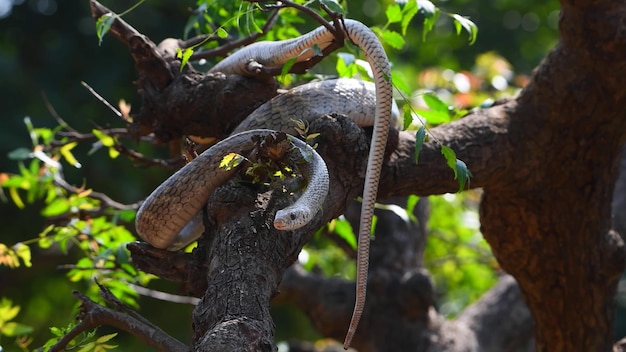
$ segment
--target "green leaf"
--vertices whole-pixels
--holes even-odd
[[[43,144],[47,144],[51,143],[54,138],[55,133],[52,129],[48,128],[34,128],[33,131],[34,132],[36,136],[40,138]]]
[[[409,128],[413,121],[412,110],[410,104],[406,103],[403,106],[403,130],[405,130]]]
[[[0,328],[0,334],[11,337],[20,336],[29,334],[33,332],[33,328],[29,326],[20,323],[14,322],[9,322],[5,324]]]
[[[421,126],[415,135],[416,139],[414,151],[414,160],[415,164],[417,164],[419,159],[419,155],[423,146],[426,137],[425,128],[424,126]]]
[[[410,96],[411,94],[411,90],[405,79],[406,77],[398,72],[392,71],[392,78],[393,86],[398,90],[405,96]]]
[[[245,12],[245,16],[246,30],[250,33],[263,33],[263,32],[262,28],[258,25],[254,15],[258,12],[255,11],[258,5],[256,4],[248,4],[247,10]],[[237,20],[237,24],[239,22],[238,18]],[[235,26],[239,28],[239,25]]]
[[[413,222],[417,222],[417,219],[414,214],[414,210],[420,198],[419,196],[414,195],[410,195],[407,199],[406,210],[406,212],[409,217]]]
[[[437,97],[434,93],[430,92],[429,93],[425,93],[423,96],[424,101],[429,108],[437,112],[444,112],[448,115],[449,109],[449,108],[447,104]]]
[[[450,114],[446,112],[427,110],[420,110],[419,115],[429,123],[434,125],[446,123],[451,121]]]
[[[86,344],[79,347],[82,347],[76,352],[94,352],[96,345],[96,343],[94,342],[90,342]]]
[[[423,29],[422,40],[425,41],[426,39],[426,35],[433,29],[436,22],[438,18],[440,12],[438,8],[433,5],[430,1],[420,1],[416,1],[419,8],[419,12],[424,16],[423,25]]]
[[[337,234],[341,238],[348,244],[349,244],[351,248],[356,249],[357,245],[356,237],[352,228],[350,224],[347,220],[343,219],[333,219],[330,224],[330,231]]]
[[[12,160],[26,160],[32,158],[32,151],[26,148],[18,148],[8,153],[8,158]]]
[[[99,41],[98,45],[101,45],[102,42],[104,37],[108,32],[116,17],[113,13],[107,13],[103,15],[96,21],[96,31]]]
[[[469,188],[469,181],[472,175],[467,166],[462,160],[458,159],[456,159],[456,168],[458,176],[459,189],[459,193],[465,189],[466,182]]]
[[[68,200],[64,198],[56,198],[43,209],[40,213],[45,217],[50,217],[55,216],[66,213],[70,210],[70,204]]]
[[[310,49],[313,50],[313,56],[323,56],[323,51],[319,45],[315,44],[313,44]]]
[[[62,337],[65,333],[66,332],[62,329],[57,327],[50,327],[49,329],[52,334],[58,337]]]
[[[334,0],[320,0],[320,4],[324,5],[325,6],[331,11],[338,14],[345,15],[346,13],[345,11],[339,3],[338,1]]]
[[[293,66],[297,61],[298,58],[304,54],[310,51],[314,51],[313,52],[312,56],[323,56],[323,52],[321,48],[316,44],[314,44],[309,48],[304,49],[301,53],[294,57],[288,59],[283,65],[283,67],[281,71],[281,78],[285,79],[284,78],[289,72]]]
[[[97,343],[101,344],[111,340],[112,339],[117,336],[117,333],[113,333],[111,334],[105,335],[98,338],[96,340]]]
[[[458,180],[459,186],[459,192],[464,190],[467,182],[468,184],[471,177],[471,173],[468,169],[465,163],[461,160],[456,158],[455,152],[450,148],[446,146],[441,146],[441,152],[445,158],[448,166],[453,170],[454,174],[454,179]]]
[[[402,19],[401,24],[402,34],[405,35],[407,30],[408,26],[415,15],[417,14],[418,10],[417,2],[412,0],[408,1],[407,1],[402,10]]]
[[[449,168],[453,170],[454,174],[454,179],[457,179],[456,157],[456,155],[454,151],[450,148],[446,146],[441,146],[441,152],[445,159]]]
[[[13,246],[13,249],[18,257],[21,258],[27,268],[32,266],[31,257],[31,251],[29,246],[25,245],[22,243],[18,243]]]
[[[356,64],[355,65],[356,59],[353,54],[343,52],[341,53],[337,53],[337,58],[336,69],[339,77],[345,77],[350,78],[355,76],[358,72],[358,68]]]
[[[194,52],[192,48],[186,48],[184,51],[179,48],[177,48],[176,58],[181,59],[181,65],[180,70],[181,72],[188,62],[188,61],[193,54]]]
[[[281,78],[284,79],[286,75],[288,75],[290,70],[297,61],[297,57],[291,57],[293,58],[289,58],[283,65],[281,72]]]
[[[389,45],[395,49],[399,49],[398,50],[403,48],[405,44],[405,40],[403,36],[399,33],[395,31],[389,30],[384,30],[382,34],[382,37],[384,41],[385,42]]]
[[[394,23],[401,22],[403,18],[402,10],[401,9],[399,4],[395,3],[393,4],[388,6],[386,10],[386,15],[388,24],[389,23]]]
[[[216,35],[220,38],[224,39],[228,37],[228,33],[223,27],[219,27],[216,31]]]
[[[371,221],[370,233],[370,237],[375,237],[375,232],[378,219],[379,218],[375,215],[373,215]]]
[[[19,312],[21,307],[17,306],[13,306],[13,305],[12,301],[6,298],[2,298],[0,302],[0,322],[6,322],[11,320],[15,318]]]
[[[469,36],[469,41],[470,45],[476,41],[478,29],[476,25],[472,21],[465,17],[461,16],[457,14],[452,14],[451,16],[454,20],[455,27],[458,35],[462,31],[460,30],[464,29],[468,32]]]

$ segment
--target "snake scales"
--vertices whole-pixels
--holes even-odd
[[[350,115],[363,125],[374,125],[366,174],[358,239],[357,264],[356,301],[349,328],[344,343],[344,349],[349,347],[362,314],[365,302],[369,260],[369,244],[372,219],[389,127],[392,116],[392,90],[390,65],[384,49],[376,36],[368,27],[357,21],[347,19],[342,22],[344,35],[361,48],[372,69],[375,85],[375,101],[371,100],[366,84],[348,80],[341,80],[309,84],[292,90],[292,95],[301,100],[298,104],[287,103],[281,95],[259,108],[236,129],[236,134],[213,146],[173,175],[155,190],[145,201],[137,214],[136,226],[139,236],[156,247],[166,248],[175,243],[177,234],[200,211],[213,189],[233,175],[217,167],[224,152],[232,152],[250,142],[250,136],[256,131],[240,132],[254,128],[263,127],[290,132],[290,118],[306,120],[308,116],[318,116],[332,112]],[[323,49],[333,42],[334,36],[329,30],[322,26],[298,38],[275,42],[258,42],[245,47],[214,66],[210,71],[234,74],[251,75],[247,68],[252,60],[267,67],[279,67],[295,56],[297,62],[309,60],[315,52],[311,48],[314,44]],[[318,176],[321,169],[316,156],[312,158],[309,177],[307,189],[294,205],[297,211],[287,208],[278,212],[274,222],[276,228],[288,230],[302,226],[312,218],[319,209],[328,190],[323,190],[323,176]],[[297,147],[305,149],[309,147],[293,138]],[[371,114],[371,103],[375,104],[373,120]],[[300,206],[309,207],[308,214]],[[323,171],[327,172],[323,161]],[[318,154],[311,150],[313,156]]]

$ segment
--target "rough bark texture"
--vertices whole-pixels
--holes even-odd
[[[232,182],[216,191],[209,202],[207,228],[213,229],[205,234],[195,255],[202,255],[209,265],[207,271],[208,287],[194,312],[194,351],[233,351],[240,350],[271,351],[275,349],[273,338],[273,326],[269,311],[271,298],[276,292],[284,272],[296,259],[301,249],[316,229],[342,212],[343,205],[358,194],[359,187],[346,182],[341,176],[345,172],[331,166],[331,189],[344,190],[327,198],[322,211],[313,223],[307,225],[305,231],[277,231],[272,223],[276,210],[288,205],[289,200],[282,195],[276,196],[263,192],[257,197],[258,188]],[[354,123],[344,118],[336,119],[331,118],[319,120],[310,126],[312,131],[317,131],[322,135],[318,151],[324,157],[338,162],[328,165],[344,165],[347,170],[364,169],[363,158],[344,159],[358,147],[364,155],[367,150],[367,141]],[[340,299],[345,311],[340,317],[344,322],[341,326],[347,326],[353,297],[343,295]],[[350,141],[344,148],[329,148],[346,139]]]
[[[622,240],[610,230],[610,203],[617,171],[620,147],[624,140],[625,124],[623,105],[626,97],[623,82],[626,66],[623,61],[625,38],[624,17],[626,10],[622,2],[605,2],[600,5],[581,2],[564,2],[560,25],[562,41],[546,58],[535,74],[531,83],[511,107],[508,139],[517,148],[506,156],[517,158],[518,172],[509,174],[504,184],[485,185],[485,195],[481,207],[483,232],[503,268],[516,277],[535,320],[536,347],[538,351],[609,351],[612,345],[612,326],[616,285],[624,266],[624,250]]]
[[[482,230],[501,266],[518,281],[521,292],[507,276],[485,297],[453,321],[444,321],[433,309],[432,287],[420,263],[423,229],[385,231],[381,227],[373,244],[368,302],[353,345],[361,351],[480,351],[527,350],[530,337],[530,315],[519,299],[522,295],[534,317],[534,335],[537,351],[610,351],[612,345],[613,299],[625,259],[622,239],[610,229],[610,205],[621,146],[625,137],[626,75],[626,3],[617,1],[563,1],[560,23],[561,40],[536,70],[531,81],[517,99],[472,114],[456,122],[431,130],[437,141],[453,148],[474,174],[470,186],[484,188],[481,210]],[[187,283],[190,292],[203,297],[194,314],[194,351],[274,350],[273,331],[268,304],[283,277],[282,290],[275,299],[300,305],[323,335],[343,339],[354,301],[354,283],[321,278],[294,268],[283,274],[319,225],[345,211],[350,201],[362,190],[367,144],[364,132],[343,118],[325,118],[311,129],[321,133],[318,150],[330,167],[332,191],[318,219],[301,231],[281,233],[274,230],[269,220],[285,198],[253,187],[230,184],[216,193],[208,205],[207,232],[191,257],[134,248],[134,261],[145,264],[144,268]],[[165,142],[185,133],[219,137],[228,131],[199,132],[197,120],[176,120],[183,125],[174,127],[156,117],[186,111],[204,112],[200,101],[220,92],[198,89],[194,82],[241,79],[232,77],[201,76],[188,72],[178,73],[145,38],[132,34],[142,45],[129,45],[142,77],[138,83],[145,103],[136,129],[139,134],[157,132]],[[379,197],[437,194],[456,191],[458,186],[434,142],[424,145],[418,166],[411,160],[415,142],[413,134],[394,131],[388,146],[389,154],[384,165]],[[239,108],[243,99],[226,93],[222,104]],[[164,93],[179,82],[184,89]],[[230,128],[221,122],[210,122],[219,129]],[[204,116],[209,122],[224,116]],[[234,83],[226,84],[234,89],[242,88]]]

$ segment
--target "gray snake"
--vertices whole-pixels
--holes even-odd
[[[252,131],[236,134],[213,146],[169,178],[148,197],[137,214],[136,226],[139,236],[156,247],[166,248],[174,242],[178,232],[197,214],[207,200],[216,185],[209,176],[219,174],[219,181],[223,182],[231,176],[232,172],[217,171],[214,157],[224,151],[233,152],[240,144],[250,140],[248,133],[256,133]],[[390,65],[384,49],[376,36],[368,27],[357,21],[347,19],[342,22],[345,36],[361,48],[372,69],[376,91],[373,123],[374,127],[367,166],[358,239],[356,292],[356,301],[351,321],[344,343],[344,348],[348,348],[355,333],[365,304],[369,259],[369,245],[372,220],[389,127],[392,116],[392,90]],[[296,61],[306,61],[315,54],[311,46],[316,45],[323,50],[333,42],[334,36],[328,29],[322,26],[298,38],[275,42],[257,42],[242,49],[215,65],[210,72],[219,72],[232,74],[253,75],[247,68],[250,62],[254,61],[267,67],[279,67],[293,57],[297,57]],[[345,97],[329,88],[328,84],[321,82],[300,89],[305,90],[313,89],[310,94],[319,96],[308,105],[288,104],[281,102],[282,96],[273,99],[258,109],[239,126],[235,132],[260,127],[289,131],[289,118],[307,119],[306,115],[318,116],[319,111],[305,111],[322,105],[330,110],[322,113],[344,113],[346,102],[364,106],[365,102],[356,99],[365,95],[361,92],[352,93],[356,98]],[[311,196],[312,188],[322,188],[311,179],[305,192],[298,201]],[[371,124],[371,118],[355,110],[354,118],[365,117],[365,124]],[[323,197],[311,210],[315,214],[323,201]],[[287,214],[278,212],[276,219]],[[312,168],[311,178],[318,174]],[[217,164],[222,159],[218,155]],[[311,163],[311,167],[317,167],[315,163]],[[308,96],[304,101],[310,101]]]

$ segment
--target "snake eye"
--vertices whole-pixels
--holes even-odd
[[[296,215],[293,213],[290,214],[290,219],[293,220],[297,219],[296,218]]]

